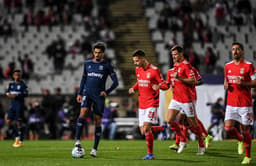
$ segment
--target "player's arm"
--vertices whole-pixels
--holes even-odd
[[[133,87],[130,88],[128,92],[130,94],[132,94],[136,92],[134,91],[138,89],[138,82],[136,82]]]
[[[80,82],[80,87],[78,91],[77,100],[78,103],[81,103],[83,94],[83,90],[86,82],[87,75],[86,68],[86,64],[84,64],[84,69],[81,81]]]
[[[109,68],[109,70],[108,68],[110,75],[110,76],[112,80],[112,84],[109,89],[106,90],[106,95],[110,94],[114,89],[118,87],[119,84],[116,73],[115,73],[112,65],[110,63]]]
[[[17,95],[18,94],[11,94],[10,91],[11,91],[10,87],[11,87],[9,83],[7,90],[6,88],[6,92],[5,92],[8,98],[14,99]]]
[[[194,73],[191,68],[190,69],[187,65],[184,69],[186,74],[188,77],[189,78],[184,78],[180,76],[179,76],[178,72],[175,72],[174,74],[174,78],[176,78],[176,79],[181,81],[186,84],[191,85],[195,85],[196,83],[196,79]]]
[[[163,78],[161,74],[159,68],[158,70],[157,68],[156,73],[155,79],[157,80],[159,88],[162,90],[166,90],[170,88],[169,87],[166,82]]]
[[[251,81],[247,82],[243,81],[240,77],[237,77],[237,83],[243,86],[252,87],[256,87],[256,73],[255,69],[253,65],[251,65],[249,70],[249,74],[251,78]]]

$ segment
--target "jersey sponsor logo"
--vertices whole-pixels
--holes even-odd
[[[99,67],[99,70],[103,70],[103,66],[101,64]]]
[[[241,68],[240,70],[240,74],[244,74],[244,68]]]
[[[89,77],[93,77],[102,78],[103,76],[103,74],[92,72],[87,74]]]
[[[148,87],[150,83],[150,80],[138,80],[139,86],[142,87]]]
[[[148,78],[150,78],[150,73],[147,73],[146,76]]]
[[[231,83],[238,83],[236,82],[240,79],[241,80],[244,80],[244,77],[243,76],[239,76],[229,75],[226,77],[228,78],[228,82]],[[238,79],[238,78],[239,78],[239,79]]]

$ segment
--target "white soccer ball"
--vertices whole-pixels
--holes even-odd
[[[74,147],[72,150],[72,157],[75,158],[83,158],[85,154],[85,152],[84,148],[80,147],[81,148],[77,147]]]

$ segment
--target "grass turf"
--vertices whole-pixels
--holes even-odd
[[[126,166],[130,165],[135,166],[149,166],[153,165],[162,166],[168,165],[179,166],[196,166],[200,165],[211,166],[233,166],[240,165],[244,155],[237,155],[237,145],[235,141],[228,141],[212,142],[205,155],[201,156],[196,156],[197,148],[197,142],[193,141],[189,142],[188,146],[182,154],[178,154],[173,151],[169,150],[168,146],[174,143],[173,141],[154,141],[154,152],[156,159],[150,161],[140,160],[146,153],[146,145],[145,141],[128,141],[124,140],[118,141],[113,141],[101,140],[97,158],[92,158],[89,154],[93,141],[82,141],[82,145],[86,151],[85,157],[80,159],[73,159],[71,156],[71,150],[75,141],[25,141],[25,146],[20,148],[13,148],[12,145],[13,141],[0,141],[0,165],[3,166],[81,166],[79,165],[88,166],[110,166],[114,165],[119,166]],[[252,158],[256,155],[252,145]],[[256,160],[252,160],[252,165],[256,165]],[[116,151],[115,147],[120,147],[120,149]]]

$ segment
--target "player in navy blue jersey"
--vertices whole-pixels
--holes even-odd
[[[98,146],[101,136],[102,131],[101,130],[101,124],[105,101],[105,97],[113,91],[118,85],[118,80],[115,72],[114,71],[113,66],[109,62],[104,60],[105,45],[102,43],[96,43],[93,48],[93,59],[85,61],[84,65],[84,69],[79,91],[77,97],[77,102],[81,103],[81,107],[80,114],[77,121],[76,131],[76,135],[75,137],[76,141],[75,146],[78,147],[78,151],[81,147],[80,137],[82,133],[82,129],[84,125],[84,122],[89,110],[92,108],[93,112],[95,116],[95,131],[94,144],[92,149],[90,153],[91,156],[96,157],[97,150]],[[110,88],[106,89],[105,85],[108,76],[110,76],[112,80],[112,84]]]
[[[6,93],[7,97],[11,99],[11,103],[8,111],[7,118],[7,125],[11,125],[13,121],[16,121],[15,130],[16,128],[15,135],[15,141],[13,145],[13,147],[21,147],[25,145],[23,143],[24,133],[22,125],[24,117],[24,98],[28,96],[27,86],[21,79],[21,71],[19,70],[14,70],[13,75],[13,81],[10,82],[6,91]]]

